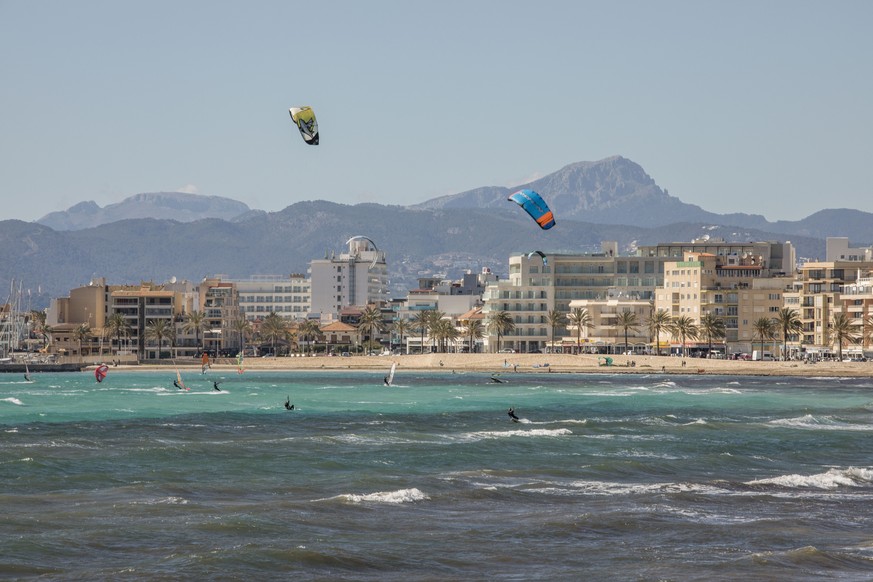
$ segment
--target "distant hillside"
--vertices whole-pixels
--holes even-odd
[[[215,196],[206,196],[177,192],[141,193],[102,208],[93,201],[81,202],[62,212],[51,212],[36,222],[59,231],[86,229],[122,220],[146,218],[170,219],[182,222],[190,222],[207,218],[217,218],[225,220],[231,220],[250,211],[246,204],[232,199]]]
[[[553,230],[543,231],[513,205],[490,209],[415,209],[374,204],[345,205],[321,201],[300,202],[276,213],[253,213],[246,219],[232,222],[218,219],[197,220],[181,228],[175,220],[131,219],[75,231],[56,231],[38,224],[15,221],[0,221],[0,288],[8,289],[12,277],[31,290],[32,307],[46,307],[51,297],[65,296],[70,288],[87,284],[93,277],[105,277],[110,283],[137,283],[143,280],[165,281],[172,277],[196,281],[216,273],[242,278],[257,274],[305,273],[310,261],[344,249],[345,240],[357,234],[371,237],[387,255],[392,294],[403,297],[422,274],[442,273],[456,279],[467,269],[478,271],[485,266],[506,277],[509,255],[514,252],[590,252],[598,249],[602,240],[618,240],[622,250],[634,245],[690,240],[705,234],[730,240],[785,240],[774,233],[733,227],[715,227],[697,223],[680,223],[654,228],[584,223],[564,219]],[[823,240],[799,236],[791,238],[801,256],[824,257]]]
[[[500,208],[505,206],[507,197],[518,189],[527,188],[537,191],[545,198],[555,214],[558,225],[564,220],[574,220],[601,224],[659,227],[679,222],[704,223],[765,231],[784,235],[823,238],[830,236],[846,236],[855,244],[873,244],[873,214],[848,209],[820,211],[800,221],[786,221],[768,222],[762,215],[742,213],[718,214],[707,211],[696,205],[685,203],[661,189],[649,175],[636,163],[620,156],[614,156],[599,161],[574,163],[535,181],[510,187],[482,187],[456,194],[435,198],[410,207],[421,209]]]

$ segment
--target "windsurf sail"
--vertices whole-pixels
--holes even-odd
[[[25,360],[25,373],[24,377],[27,382],[32,382],[30,375],[28,363]]]
[[[240,352],[237,356],[237,373],[241,375],[244,371],[243,363],[244,361],[244,357],[242,352]]]
[[[180,372],[178,368],[176,368],[176,382],[177,386],[181,389],[187,390],[189,391],[190,389],[184,383],[181,376]]]
[[[98,383],[102,382],[108,374],[109,368],[107,364],[102,364],[95,369],[95,378]]]
[[[396,362],[393,362],[387,377],[386,381],[388,385],[392,385],[397,365]]]
[[[523,208],[537,223],[543,229],[549,229],[555,225],[553,214],[547,204],[538,193],[532,190],[525,189],[515,192],[507,199],[514,202]]]
[[[207,352],[203,352],[201,359],[201,374],[205,374],[210,367],[209,356]]]

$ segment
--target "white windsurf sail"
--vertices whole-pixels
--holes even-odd
[[[388,375],[387,378],[387,384],[390,385],[394,382],[393,381],[397,365],[396,362],[393,362]]]

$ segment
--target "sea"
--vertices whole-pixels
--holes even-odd
[[[101,384],[89,373],[34,374],[31,384],[18,374],[0,374],[0,578],[14,580],[744,580],[872,580],[873,569],[873,378],[817,378],[655,374],[503,373],[494,383],[486,372],[404,371],[401,363],[393,387],[382,384],[386,371],[243,372],[182,373],[187,390],[174,388],[175,372],[112,370]]]

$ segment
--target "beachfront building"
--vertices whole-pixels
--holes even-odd
[[[426,329],[423,339],[419,329],[415,327],[416,318],[423,312],[440,312],[444,319],[449,319],[461,334],[461,316],[482,305],[482,295],[489,284],[496,282],[498,278],[487,266],[478,273],[468,271],[458,280],[452,280],[430,277],[419,278],[419,288],[410,290],[405,301],[393,301],[391,307],[393,311],[391,324],[404,320],[414,331],[403,336],[403,345],[399,346],[403,353],[419,353],[432,349],[433,340]],[[459,337],[457,349],[469,349],[469,341]],[[401,340],[398,335],[392,334],[392,342]]]
[[[664,310],[674,319],[685,316],[699,325],[702,318],[711,313],[725,323],[725,338],[714,341],[713,350],[723,354],[733,352],[752,352],[755,339],[754,323],[760,317],[775,318],[783,304],[783,294],[791,287],[793,278],[782,273],[782,264],[776,261],[774,270],[762,256],[748,253],[725,255],[686,251],[682,260],[664,263],[664,285],[655,292],[655,310]],[[660,343],[670,342],[674,353],[684,348],[694,353],[706,353],[709,349],[709,338],[686,339],[683,347],[679,338],[670,336],[668,331],[656,340]]]
[[[311,294],[310,281],[302,274],[291,274],[286,276],[280,275],[255,275],[247,279],[238,279],[228,280],[235,285],[239,298],[239,307],[246,320],[253,322],[262,319],[271,313],[275,313],[283,318],[301,321],[306,319],[311,310]]]
[[[385,253],[379,250],[373,241],[365,237],[354,237],[348,241],[348,251],[338,254],[331,252],[322,259],[311,260],[309,269],[311,296],[310,312],[325,321],[335,320],[343,307],[352,306],[381,305],[388,301],[388,282],[386,258]]]
[[[581,352],[614,354],[624,352],[643,353],[648,351],[650,336],[647,325],[652,309],[651,301],[627,297],[617,293],[613,293],[605,299],[584,299],[571,301],[569,306],[571,311],[577,308],[587,310],[591,324],[590,328],[582,327],[581,331],[570,325],[569,334],[555,342],[557,350],[566,353],[581,348]],[[624,327],[618,324],[623,313],[631,313],[635,317],[636,327],[628,327],[626,337]]]
[[[538,254],[523,253],[511,255],[509,259],[509,278],[505,281],[498,281],[488,286],[483,297],[486,322],[494,314],[505,310],[513,319],[514,329],[501,337],[500,346],[496,346],[497,334],[492,328],[485,339],[489,350],[512,349],[521,352],[543,351],[550,340],[551,330],[548,321],[548,313],[554,311],[567,315],[571,310],[571,302],[582,300],[606,300],[610,295],[631,300],[649,301],[662,278],[662,264],[669,259],[665,256],[619,255],[617,243],[608,241],[601,243],[601,252],[586,254],[545,253],[545,260]],[[559,326],[555,331],[555,337],[570,336],[566,326]]]
[[[792,292],[786,294],[786,306],[798,309],[802,325],[802,334],[800,350],[803,356],[812,359],[832,358],[836,352],[831,332],[832,323],[836,314],[842,312],[850,314],[869,313],[869,309],[866,305],[866,287],[864,281],[873,268],[873,261],[846,260],[842,261],[808,262],[801,267]],[[842,297],[847,288],[851,297]],[[860,325],[862,321],[855,321]]]
[[[199,284],[198,291],[200,310],[204,317],[202,337],[203,350],[214,357],[225,356],[232,356],[238,353],[241,343],[238,332],[235,327],[244,317],[240,308],[239,295],[236,285],[233,281],[223,280],[218,277],[207,277]]]

